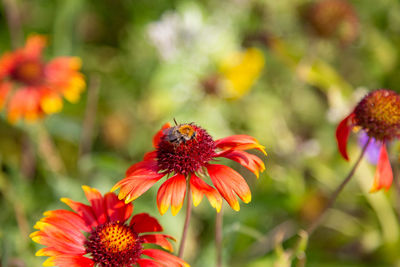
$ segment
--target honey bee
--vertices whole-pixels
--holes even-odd
[[[182,124],[169,128],[164,132],[165,136],[165,140],[171,143],[176,144],[186,143],[187,141],[191,140],[196,137],[196,132],[194,128],[191,124]]]

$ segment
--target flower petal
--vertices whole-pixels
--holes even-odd
[[[150,232],[158,232],[163,231],[162,227],[159,223],[157,219],[151,216],[146,213],[141,213],[133,216],[131,220],[130,225],[133,226],[135,232],[139,233]]]
[[[139,259],[137,260],[137,264],[141,267],[164,267],[166,266],[162,264],[157,262],[158,261],[155,261],[151,259],[142,258],[144,259]]]
[[[240,207],[234,193],[235,193],[241,198],[244,203],[249,203],[251,200],[251,193],[249,188],[246,182],[241,175],[229,167],[223,165],[215,164],[210,164],[206,166],[212,182],[222,196],[234,210],[239,211]]]
[[[91,204],[92,209],[97,219],[99,225],[104,224],[107,220],[107,216],[106,211],[102,194],[96,189],[83,185],[82,188],[86,196],[86,197]]]
[[[347,152],[347,143],[350,132],[353,127],[353,125],[354,113],[352,113],[349,115],[340,122],[336,130],[336,138],[338,146],[339,151],[345,160],[346,159],[348,162],[349,158]]]
[[[98,226],[98,222],[92,208],[89,206],[79,202],[66,198],[61,198],[61,201],[65,203],[67,205],[79,215],[80,215],[87,225],[91,227],[95,227]]]
[[[382,142],[377,140],[372,137],[369,137],[365,131],[360,131],[358,141],[360,147],[364,147],[368,141],[370,139],[371,139],[365,153],[366,158],[371,164],[376,165],[379,159],[380,149],[381,151]]]
[[[166,250],[173,252],[173,247],[169,240],[167,238],[174,240],[176,240],[172,237],[167,235],[161,234],[150,234],[146,235],[141,235],[141,239],[142,238],[144,243],[149,243],[156,244],[160,246]]]
[[[47,42],[47,38],[45,36],[41,35],[37,35],[33,34],[35,35],[31,35],[27,38],[25,48],[24,46],[23,51],[26,57],[30,59],[39,59],[41,56],[42,52],[45,47]]]
[[[265,147],[260,144],[259,143],[254,137],[247,135],[232,135],[234,136],[230,136],[223,138],[219,139],[215,141],[216,147],[224,151],[227,150],[243,150],[256,149],[262,152],[266,155]]]
[[[181,259],[171,254],[161,250],[155,249],[146,249],[142,251],[143,254],[150,257],[167,266],[178,266],[176,267],[185,266],[191,266]]]
[[[220,194],[212,187],[205,182],[194,174],[192,174],[190,180],[191,192],[192,190],[193,204],[194,206],[198,206],[200,203],[203,197],[203,195],[206,195],[212,207],[216,209],[218,213],[219,212],[220,212],[222,205],[222,198]]]
[[[8,105],[8,120],[13,123],[22,117],[24,117],[28,121],[33,121],[39,118],[43,113],[40,106],[40,96],[38,88],[25,87],[27,88],[21,88],[14,93],[10,98]]]
[[[154,184],[165,175],[157,172],[157,162],[153,161],[142,161],[144,162],[139,162],[140,166],[133,171],[125,178],[115,184],[111,191],[114,191],[120,187],[120,191],[118,195],[118,199],[125,199],[125,203],[128,203],[134,200],[140,196],[150,188]]]
[[[153,145],[156,149],[158,145],[158,142],[159,144],[161,138],[164,134],[164,131],[172,126],[171,125],[170,123],[165,123],[159,131],[154,135],[153,140]]]
[[[11,83],[7,82],[0,82],[0,109],[1,111],[3,107],[10,92],[12,88],[12,87]]]
[[[186,177],[180,174],[176,174],[165,181],[160,187],[157,194],[157,204],[160,214],[164,214],[168,209],[171,204],[171,211],[174,216],[178,213],[181,208],[183,204],[186,191]]]
[[[375,175],[374,178],[374,182],[370,192],[374,192],[378,191],[383,188],[387,191],[390,187],[392,183],[393,178],[393,174],[385,144],[383,144],[381,148],[378,162]]]
[[[107,212],[108,217],[110,221],[119,221],[123,222],[127,221],[130,216],[131,216],[133,209],[133,205],[131,204],[125,204],[124,201],[119,200],[117,196],[113,193],[107,193],[104,197],[104,201]]]
[[[68,267],[92,267],[94,266],[94,262],[90,259],[81,255],[82,256],[72,255],[61,255],[59,256],[51,257],[46,260],[43,264],[43,266],[49,266]]]
[[[237,162],[248,169],[255,174],[258,179],[259,176],[259,172],[263,172],[265,170],[265,166],[263,162],[260,158],[255,155],[248,153],[244,151],[236,150],[232,151],[226,151],[228,152],[222,154],[221,156],[232,160]]]

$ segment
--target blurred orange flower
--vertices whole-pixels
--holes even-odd
[[[250,149],[257,149],[265,153],[264,146],[260,145],[256,139],[247,135],[234,135],[214,141],[210,135],[202,128],[194,124],[182,124],[172,127],[168,122],[153,138],[154,151],[148,153],[144,156],[144,160],[131,166],[126,173],[126,177],[116,184],[111,191],[121,188],[118,197],[127,203],[137,198],[145,192],[154,184],[164,176],[168,176],[167,180],[162,184],[158,191],[157,200],[158,209],[163,215],[171,205],[172,214],[176,215],[182,207],[186,191],[186,183],[190,184],[194,205],[197,206],[205,195],[213,207],[219,212],[221,208],[223,197],[234,210],[238,211],[240,207],[235,195],[237,194],[242,201],[246,203],[251,202],[251,192],[244,178],[238,173],[229,167],[219,164],[211,164],[210,162],[221,157],[227,158],[237,162],[251,171],[258,177],[259,173],[265,170],[265,165],[259,157],[244,151]],[[203,180],[209,178],[216,188],[213,188]]]
[[[144,244],[155,244],[169,251],[173,250],[172,245],[168,239],[175,240],[167,235],[156,233],[164,230],[157,220],[146,213],[135,214],[127,224],[133,210],[133,205],[120,201],[114,193],[108,193],[103,196],[98,190],[86,186],[82,186],[90,205],[88,205],[65,198],[60,199],[75,211],[61,210],[48,211],[44,213],[45,217],[35,224],[35,228],[39,230],[31,234],[32,240],[47,247],[38,250],[36,255],[49,257],[42,265],[47,266],[74,267],[109,266],[146,266],[189,266],[185,261],[163,250],[155,248],[144,248]]]
[[[85,86],[84,76],[79,71],[81,64],[80,58],[74,57],[58,57],[46,63],[42,58],[42,52],[46,44],[46,37],[39,35],[31,35],[26,42],[25,47],[18,49],[13,52],[6,52],[0,59],[0,109],[5,108],[7,112],[9,121],[14,122],[21,118],[30,121],[34,120],[47,114],[58,112],[62,109],[62,95],[70,102],[77,102]]]

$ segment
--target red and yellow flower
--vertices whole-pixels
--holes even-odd
[[[380,145],[380,149],[376,172],[374,178],[374,182],[370,192],[374,192],[384,188],[388,190],[392,184],[393,176],[392,170],[389,159],[386,146],[389,141],[400,138],[400,95],[390,90],[380,89],[367,94],[357,105],[351,114],[346,117],[338,126],[336,132],[336,137],[340,153],[346,160],[350,160],[347,153],[347,142],[351,129],[355,128],[361,128],[368,136],[376,141]]]
[[[62,109],[62,95],[70,102],[76,102],[85,87],[85,83],[83,75],[79,71],[81,64],[80,58],[75,57],[59,57],[55,58],[49,62],[44,62],[42,58],[42,52],[46,44],[46,37],[39,35],[33,35],[28,38],[24,47],[11,52],[5,53],[0,59],[0,109],[5,108],[7,111],[9,121],[14,122],[21,118],[30,121],[35,120],[47,114],[58,112]]]
[[[121,188],[118,197],[127,203],[136,199],[163,177],[168,177],[158,190],[157,203],[160,213],[164,214],[170,206],[173,215],[177,215],[183,204],[188,182],[189,183],[194,205],[198,206],[205,194],[213,208],[220,212],[223,197],[234,210],[238,211],[240,207],[236,195],[245,203],[251,202],[251,192],[244,178],[238,173],[229,167],[219,164],[209,163],[218,158],[227,158],[237,162],[251,171],[258,177],[260,172],[265,171],[265,165],[259,157],[244,151],[251,149],[256,149],[265,153],[264,146],[260,145],[256,139],[247,135],[234,135],[214,141],[210,135],[202,128],[193,124],[182,124],[172,127],[168,122],[153,138],[154,151],[147,153],[142,161],[131,166],[126,173],[126,177],[116,184],[111,191]],[[204,179],[210,179],[215,188],[211,187]]]
[[[48,211],[44,213],[45,217],[35,224],[35,228],[39,230],[31,234],[31,238],[36,242],[45,246],[36,253],[37,256],[46,256],[50,257],[42,264],[46,266],[73,267],[138,266],[142,267],[167,266],[189,266],[185,261],[163,250],[154,248],[143,248],[147,244],[155,244],[169,251],[173,250],[172,245],[168,239],[174,239],[170,236],[158,233],[163,230],[161,226],[156,219],[145,213],[135,214],[128,223],[133,210],[133,205],[124,203],[113,193],[108,193],[103,196],[98,190],[86,186],[82,186],[90,205],[88,205],[65,198],[60,199],[75,211],[61,210]]]

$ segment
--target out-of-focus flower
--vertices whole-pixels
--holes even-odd
[[[36,253],[37,256],[46,256],[50,257],[42,264],[46,266],[75,267],[108,266],[120,267],[125,266],[170,266],[190,266],[179,258],[163,250],[154,248],[143,248],[147,244],[154,244],[172,252],[172,245],[168,239],[174,239],[167,235],[156,233],[163,230],[157,220],[146,213],[135,214],[129,222],[133,209],[133,205],[124,203],[113,193],[108,193],[103,196],[98,190],[86,186],[82,186],[90,205],[88,205],[65,198],[60,199],[75,211],[61,210],[48,211],[44,213],[44,217],[34,227],[39,230],[31,234],[31,238],[36,242],[45,246]]]
[[[251,88],[259,77],[261,72],[264,67],[265,62],[263,52],[256,48],[249,48],[243,51],[233,52],[221,61],[219,68],[221,79],[222,94],[227,98],[236,99],[241,97],[248,93]]]
[[[373,138],[371,138],[371,139],[366,150],[366,159],[371,163],[375,165],[376,165],[379,159],[379,156],[382,143],[378,141],[377,141]],[[360,147],[364,147],[368,141],[370,137],[363,131],[361,131],[358,137],[358,142],[360,146]]]
[[[74,57],[58,57],[46,63],[42,58],[42,53],[43,49],[46,45],[46,37],[39,35],[31,35],[27,40],[25,47],[4,54],[0,59],[0,109],[5,108],[7,112],[9,121],[14,122],[21,118],[31,121],[43,116],[43,115],[58,112],[62,109],[62,95],[70,102],[77,102],[81,93],[85,87],[84,77],[79,71],[81,64],[80,58]]]
[[[374,181],[371,192],[377,191],[385,187],[387,191],[390,187],[393,179],[393,175],[386,147],[387,142],[400,137],[400,95],[390,90],[381,89],[372,92],[368,94],[360,101],[351,114],[341,121],[336,130],[336,137],[339,150],[342,156],[347,160],[349,159],[347,152],[347,142],[351,129],[355,127],[359,128],[367,134],[369,138],[373,138],[380,145],[380,149]]]
[[[304,19],[313,32],[318,36],[322,38],[329,38],[336,37],[344,44],[348,44],[352,42],[357,38],[359,30],[359,24],[358,17],[352,5],[345,0],[323,0],[311,4],[304,9],[303,16]]]
[[[222,204],[222,196],[234,210],[238,211],[240,207],[235,195],[237,194],[242,201],[246,203],[251,202],[251,192],[244,178],[238,173],[229,167],[219,164],[211,164],[210,162],[221,157],[227,158],[237,162],[251,171],[258,177],[260,172],[265,171],[265,165],[259,157],[244,151],[250,149],[257,149],[266,154],[263,146],[253,137],[246,135],[234,135],[214,141],[210,135],[202,128],[194,124],[182,124],[172,127],[168,122],[153,138],[154,151],[147,153],[142,161],[131,166],[126,173],[126,177],[113,186],[112,191],[120,188],[119,199],[125,199],[125,202],[129,202],[139,197],[161,178],[167,176],[167,180],[159,188],[157,196],[157,203],[160,213],[164,214],[170,206],[173,215],[177,214],[183,205],[187,183],[189,183],[193,199],[193,203],[196,207],[205,195],[213,207],[219,212]],[[203,179],[210,178],[216,189],[207,184]]]

